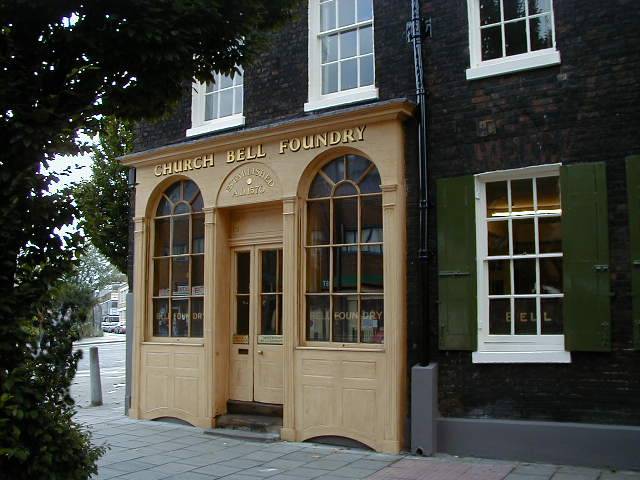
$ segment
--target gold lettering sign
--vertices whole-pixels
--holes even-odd
[[[275,187],[275,179],[266,169],[256,166],[247,166],[239,169],[233,176],[225,187],[226,191],[230,193],[233,197],[252,196],[259,196],[265,194],[267,189]]]
[[[193,158],[183,159],[156,165],[154,168],[154,173],[156,177],[178,173],[196,170],[203,168],[214,167],[214,153],[209,153]]]
[[[284,155],[287,151],[292,152],[297,152],[301,150],[310,150],[322,147],[332,146],[363,141],[366,125],[362,125],[354,128],[347,128],[340,130],[333,130],[315,134],[311,134],[300,137],[296,137],[280,140],[279,153]]]
[[[266,155],[264,152],[262,143],[257,145],[253,145],[246,147],[241,147],[237,149],[228,150],[226,154],[226,163],[241,162],[247,160],[253,160],[266,157]]]

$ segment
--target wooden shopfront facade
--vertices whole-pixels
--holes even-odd
[[[405,119],[411,116],[411,104],[395,100],[168,146],[129,155],[122,163],[137,170],[134,246],[134,318],[132,417],[150,419],[171,416],[201,427],[216,427],[216,418],[226,413],[228,400],[283,405],[282,439],[298,441],[325,436],[350,438],[379,451],[397,452],[403,447],[406,397],[406,278]]]

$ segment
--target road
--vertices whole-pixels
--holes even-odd
[[[103,405],[115,407],[120,406],[124,407],[125,385],[125,360],[126,350],[125,335],[105,333],[104,337],[96,339],[95,343],[90,343],[92,339],[86,339],[75,346],[74,350],[82,350],[83,356],[78,365],[78,369],[71,388],[71,396],[76,401],[76,405],[81,408],[90,406],[89,350],[90,346],[97,346],[100,364]]]

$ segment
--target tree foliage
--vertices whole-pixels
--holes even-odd
[[[71,273],[82,241],[78,233],[61,233],[78,215],[68,193],[46,193],[52,179],[38,172],[57,154],[74,154],[88,149],[74,141],[80,129],[93,136],[98,129],[100,115],[131,119],[161,115],[182,96],[183,86],[195,78],[202,81],[212,81],[212,70],[228,73],[250,61],[266,44],[267,32],[288,18],[294,0],[129,0],[125,1],[73,0],[57,1],[45,0],[0,0],[0,206],[0,402],[0,472],[8,478],[85,478],[95,470],[95,461],[100,451],[90,447],[88,436],[72,421],[73,407],[67,391],[78,360],[72,353],[71,312],[56,312],[52,304],[52,292],[59,278]]]
[[[77,187],[74,195],[82,213],[81,226],[101,254],[117,267],[120,272],[125,273],[127,268],[129,213],[128,169],[118,162],[117,158],[131,152],[133,148],[133,123],[113,117],[103,117],[100,122],[98,144],[92,148],[91,179],[82,183]]]

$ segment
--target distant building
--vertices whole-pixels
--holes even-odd
[[[124,323],[126,318],[126,305],[125,296],[129,286],[125,283],[119,283],[111,284],[100,290],[96,290],[94,294],[97,300],[94,309],[94,324],[99,325]]]

